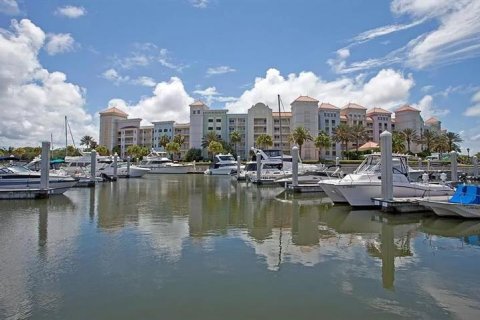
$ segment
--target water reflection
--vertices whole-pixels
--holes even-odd
[[[316,195],[290,195],[282,193],[282,189],[239,184],[223,177],[185,176],[172,175],[126,180],[98,185],[96,189],[74,189],[64,196],[38,201],[0,202],[0,318],[21,318],[52,310],[59,311],[70,302],[70,314],[89,315],[79,311],[75,300],[79,298],[102,307],[109,302],[98,295],[104,289],[119,301],[133,300],[132,306],[160,296],[166,304],[161,308],[172,310],[176,298],[197,306],[200,314],[203,309],[199,306],[219,300],[211,286],[223,294],[228,284],[250,294],[236,297],[238,305],[256,305],[248,298],[255,296],[267,305],[270,296],[277,309],[292,302],[293,297],[302,297],[295,310],[314,310],[319,303],[326,308],[334,305],[332,299],[344,302],[366,317],[383,313],[390,315],[420,317],[431,312],[446,318],[443,307],[448,305],[449,312],[474,314],[478,303],[471,298],[466,306],[455,299],[468,293],[473,297],[479,296],[466,285],[465,279],[474,279],[473,272],[450,274],[455,262],[480,257],[477,250],[480,222],[409,215],[385,215],[377,211],[353,211],[347,206],[333,206],[329,199]],[[98,282],[95,293],[89,300],[90,282]],[[458,246],[469,251],[467,257],[456,254]],[[272,307],[265,315],[282,318],[282,313],[275,313]],[[417,300],[429,305],[427,313],[417,304]],[[285,291],[292,295],[276,295]]]

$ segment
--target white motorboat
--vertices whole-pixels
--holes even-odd
[[[169,159],[166,152],[161,152],[152,150],[150,154],[144,157],[138,166],[142,168],[146,168],[151,169],[149,173],[170,174],[184,174],[192,170],[193,166],[192,164],[186,164],[176,163]]]
[[[298,177],[298,183],[301,185],[318,184],[320,181],[336,179],[339,180],[343,176],[343,172],[341,171],[340,166],[333,165],[323,169],[319,170],[299,172]],[[278,185],[283,186],[292,184],[292,175],[291,173],[275,181]],[[337,168],[332,171],[327,170],[333,167]]]
[[[131,164],[128,169],[128,163],[119,161],[117,163],[117,177],[122,178],[137,178],[141,177],[151,170],[147,168],[142,168]],[[108,163],[98,164],[96,165],[101,167],[99,167],[96,172],[97,176],[106,176],[109,178],[114,178],[114,162]]]
[[[334,186],[336,192],[340,192],[349,204],[353,207],[358,207],[373,206],[372,198],[381,197],[381,154],[370,154],[354,173],[346,176],[339,181]],[[407,157],[403,155],[392,155],[393,177],[393,196],[397,198],[440,196],[448,196],[453,194],[454,190],[448,186],[443,184],[433,184],[426,182],[411,182],[408,178],[408,172]]]
[[[203,174],[210,175],[229,175],[236,174],[237,170],[237,162],[234,157],[230,154],[218,154],[214,156],[214,161],[208,169]]]
[[[38,172],[30,170],[22,166],[9,166],[0,168],[0,189],[9,189],[14,190],[27,189],[40,189],[41,174]],[[69,189],[77,184],[78,180],[69,176],[61,175],[53,175],[49,175],[49,189],[51,189],[51,194],[62,194]]]
[[[450,216],[468,218],[480,218],[480,187],[475,185],[458,185],[455,193],[449,200],[424,199],[420,200],[419,204],[432,209],[437,216]]]

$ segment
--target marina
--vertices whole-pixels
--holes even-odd
[[[227,176],[152,174],[138,179],[125,179],[97,184],[95,188],[73,188],[63,195],[37,200],[1,201],[0,228],[0,286],[0,317],[7,319],[26,318],[104,318],[127,319],[146,313],[152,318],[223,319],[227,311],[233,319],[257,318],[308,319],[315,311],[328,318],[425,318],[446,319],[479,315],[480,301],[474,262],[480,258],[480,222],[476,220],[446,219],[429,214],[390,215],[377,210],[352,210],[349,206],[335,205],[323,194],[287,194],[279,187],[263,187],[236,181]]]

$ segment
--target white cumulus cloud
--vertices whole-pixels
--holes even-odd
[[[20,13],[20,10],[18,4],[16,0],[0,0],[0,12],[3,13],[10,15],[16,15]]]
[[[189,106],[194,100],[185,90],[182,80],[176,77],[173,77],[168,81],[158,83],[153,91],[152,96],[143,98],[135,104],[127,104],[124,100],[118,99],[111,99],[108,106],[116,106],[128,113],[133,118],[142,118],[145,122],[149,122],[167,120],[174,120],[178,122],[189,122]]]
[[[130,78],[129,76],[121,76],[118,72],[118,71],[112,68],[109,69],[102,73],[101,77],[112,82],[116,85],[118,85],[122,83],[127,82],[131,79]]]
[[[60,7],[56,9],[55,14],[58,15],[73,19],[78,18],[86,14],[87,12],[85,8],[76,6],[63,6],[65,7]]]
[[[473,116],[477,117],[480,116],[480,90],[473,95],[473,96],[471,100],[473,104],[473,105],[465,110],[464,115],[467,116]]]
[[[45,46],[45,49],[49,55],[55,55],[61,53],[69,52],[75,50],[75,41],[73,37],[69,33],[65,34],[59,33],[61,34],[47,34],[47,42]]]
[[[209,76],[234,72],[237,70],[233,68],[228,66],[220,66],[218,67],[214,67],[208,68],[206,73],[208,77]]]
[[[156,86],[156,82],[153,78],[145,76],[142,76],[132,80],[133,85],[134,84],[149,87],[154,87]]]
[[[209,3],[209,0],[190,0],[191,5],[197,8],[202,8],[202,9],[207,7]]]
[[[367,80],[363,75],[353,78],[341,78],[327,82],[313,72],[302,72],[298,74],[292,73],[285,77],[281,75],[280,71],[272,68],[267,71],[265,77],[257,77],[252,88],[244,91],[237,101],[225,104],[231,112],[245,112],[253,105],[258,102],[264,102],[274,109],[277,109],[277,94],[281,95],[285,111],[290,109],[290,103],[301,95],[307,95],[317,99],[322,102],[328,102],[340,107],[350,102],[358,103],[368,108],[377,107],[392,109],[408,101],[410,90],[414,85],[414,81],[410,74],[406,76],[392,69],[382,69],[373,77]]]
[[[98,128],[95,124],[92,116],[88,114],[84,108],[85,102],[84,89],[74,84],[67,82],[66,74],[59,72],[51,72],[42,67],[38,59],[39,50],[43,47],[46,37],[45,32],[26,18],[19,22],[13,19],[10,30],[0,29],[0,82],[0,103],[5,111],[0,118],[0,146],[16,146],[23,145],[38,146],[42,140],[49,140],[52,133],[55,144],[63,143],[64,139],[63,126],[65,115],[69,118],[73,134],[77,142],[84,135],[98,136]]]

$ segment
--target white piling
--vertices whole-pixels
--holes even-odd
[[[97,151],[93,150],[91,152],[91,165],[90,170],[91,168],[90,177],[90,181],[95,182],[96,172],[96,152]]]
[[[127,156],[127,177],[130,177],[130,167],[131,157],[129,156]]]
[[[118,154],[116,153],[114,154],[113,167],[113,172],[114,178],[115,180],[119,177],[117,177],[118,159]]]
[[[380,136],[381,160],[381,192],[383,200],[393,200],[393,176],[392,153],[392,134],[387,131],[383,131]]]
[[[430,172],[431,162],[431,160],[429,159],[427,159],[427,172]]]
[[[297,146],[294,146],[292,149],[292,185],[293,187],[297,187],[298,185],[298,170],[299,154],[299,150]]]
[[[335,159],[335,165],[338,167],[340,163],[340,159],[341,158],[337,157]]]
[[[450,154],[451,166],[451,181],[454,182],[458,181],[458,174],[457,153],[454,151],[453,150]]]
[[[237,181],[240,177],[241,164],[241,160],[240,156],[237,156]]]
[[[472,158],[473,168],[473,175],[475,178],[478,177],[479,173],[478,160],[477,156],[473,156]]]
[[[49,188],[49,180],[50,158],[50,152],[49,154],[50,146],[50,142],[48,142],[44,141],[43,143],[42,141],[41,162],[41,171],[40,188],[43,190],[48,190]]]
[[[257,172],[257,184],[260,184],[261,180],[261,153],[259,152],[257,152],[256,156]]]
[[[422,167],[422,160],[419,156],[418,161],[418,169],[421,169]]]

